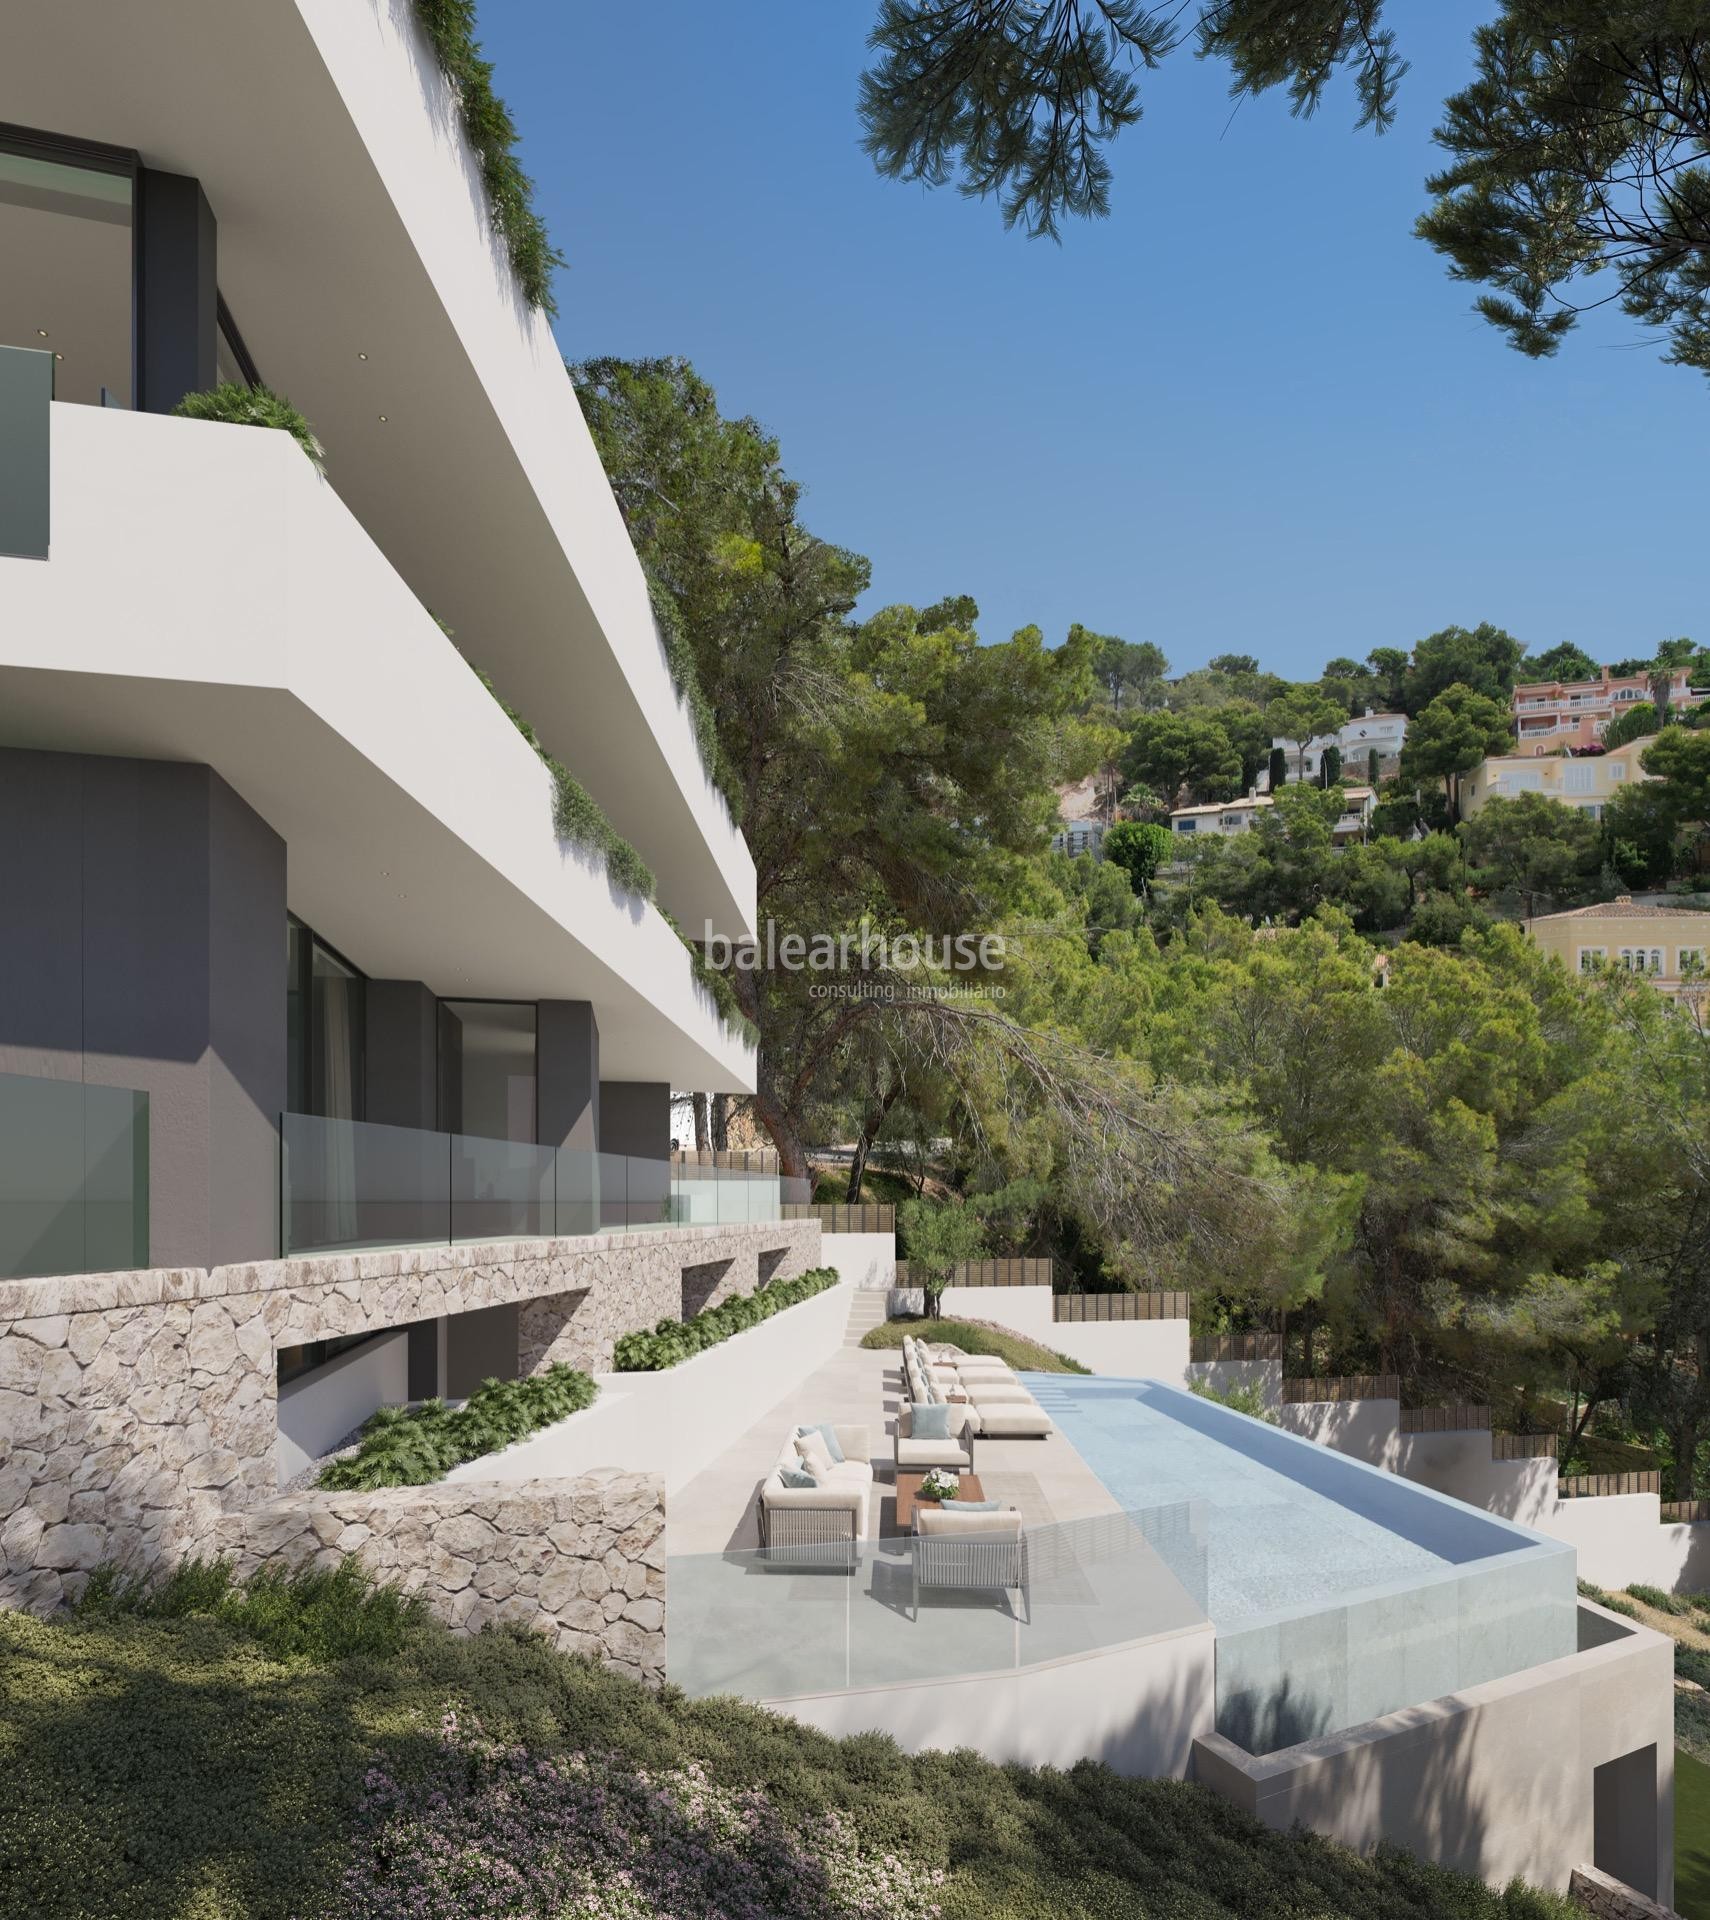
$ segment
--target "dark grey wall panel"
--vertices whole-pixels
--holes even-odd
[[[602,1081],[599,1090],[600,1146],[602,1151],[666,1161],[670,1153],[670,1084]]]
[[[166,414],[188,393],[205,390],[216,384],[218,309],[216,224],[198,180],[142,167],[137,174],[135,211],[138,272],[136,315],[137,410]]]
[[[465,1399],[487,1376],[509,1381],[519,1376],[518,1308],[514,1303],[450,1315],[447,1322],[446,1395]]]
[[[47,559],[50,541],[50,444],[54,362],[51,352],[0,345],[0,555]]]
[[[284,986],[285,845],[205,766],[0,749],[0,895],[8,904],[0,961],[0,1069],[136,1089],[149,1094],[150,1258],[154,1265],[210,1265],[277,1254],[275,1127],[285,1085]]]
[[[372,979],[366,986],[366,1119],[375,1123],[429,1130],[438,1126],[436,997],[420,981]]]
[[[537,1140],[543,1144],[593,1150],[599,1146],[600,1095],[598,1026],[590,1003],[579,1001],[541,1001],[537,1008]]]

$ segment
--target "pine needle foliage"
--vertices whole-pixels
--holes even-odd
[[[499,1450],[594,1403],[599,1387],[587,1373],[557,1363],[538,1374],[511,1382],[487,1378],[461,1408],[449,1408],[439,1399],[429,1399],[412,1408],[382,1407],[365,1423],[356,1453],[326,1465],[317,1483],[325,1490],[346,1491],[424,1484],[440,1479],[455,1466]]]
[[[517,129],[511,114],[492,88],[493,64],[482,57],[476,34],[477,16],[476,0],[415,0],[415,12],[432,46],[439,65],[456,94],[463,127],[479,165],[489,204],[492,227],[504,241],[519,287],[531,305],[555,318],[557,310],[551,287],[551,274],[565,259],[551,244],[545,222],[533,205],[533,184],[516,157]]]
[[[289,401],[265,386],[250,387],[235,381],[221,383],[214,388],[184,396],[171,410],[178,417],[287,431],[298,442],[318,472],[324,472],[325,449],[302,412]]]

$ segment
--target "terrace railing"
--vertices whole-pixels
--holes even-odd
[[[1562,1476],[1557,1482],[1558,1497],[1564,1499],[1637,1494],[1661,1494],[1661,1470]]]
[[[844,1234],[885,1233],[895,1232],[895,1205],[888,1203],[803,1203],[787,1202],[784,1209],[784,1218],[817,1219],[825,1232]]]
[[[1400,1378],[1395,1375],[1364,1375],[1360,1376],[1307,1377],[1285,1378],[1281,1385],[1284,1402],[1305,1404],[1374,1399],[1400,1399]]]
[[[1276,1333],[1261,1332],[1193,1337],[1190,1341],[1190,1362],[1197,1364],[1279,1362],[1283,1356],[1282,1336]]]
[[[956,1287],[990,1287],[1049,1286],[1053,1285],[1054,1263],[1049,1259],[1013,1258],[966,1261],[957,1265],[949,1285]],[[900,1288],[921,1285],[919,1278],[911,1278],[910,1261],[898,1260],[895,1285]]]
[[[280,1251],[286,1257],[326,1251],[572,1236],[660,1227],[725,1225],[779,1221],[785,1205],[805,1195],[807,1183],[768,1174],[652,1159],[287,1113],[280,1122]]]
[[[149,1188],[149,1101],[146,1093],[129,1089],[24,1075],[0,1074],[0,1279],[128,1270],[150,1265]]]

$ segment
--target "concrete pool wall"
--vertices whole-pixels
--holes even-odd
[[[1569,1547],[1177,1388],[1152,1381],[1054,1382],[1051,1408],[1077,1446],[1075,1402],[1098,1401],[1102,1422],[1089,1461],[1096,1472],[1110,1473],[1112,1402],[1128,1400],[1278,1476],[1266,1513],[1275,1528],[1280,1507],[1284,1539],[1273,1563],[1249,1569],[1249,1587],[1281,1602],[1255,1607],[1228,1598],[1227,1558],[1265,1552],[1264,1534],[1232,1519],[1221,1544],[1226,1567],[1213,1566],[1207,1603],[1217,1635],[1216,1720],[1218,1731],[1251,1753],[1264,1754],[1570,1654],[1576,1646],[1575,1556]],[[1365,1575],[1340,1591],[1324,1583],[1292,1603],[1283,1552],[1314,1573],[1315,1528],[1329,1536],[1348,1516],[1409,1548],[1391,1577]],[[1221,1470],[1217,1451],[1208,1447],[1192,1462],[1205,1483],[1194,1490],[1216,1517],[1220,1488],[1239,1514],[1254,1497],[1252,1473]],[[1135,1505],[1147,1471],[1147,1421],[1136,1420],[1131,1457],[1121,1459],[1116,1498]],[[1178,1451],[1169,1470],[1182,1472]]]

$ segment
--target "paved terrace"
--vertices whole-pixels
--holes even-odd
[[[779,1453],[786,1428],[807,1422],[864,1423],[869,1427],[876,1475],[867,1530],[870,1538],[894,1532],[893,1460],[896,1413],[902,1394],[899,1352],[867,1351],[851,1344],[803,1379],[669,1501],[669,1549],[674,1556],[758,1548],[755,1493]],[[975,1470],[987,1495],[1014,1504],[1029,1527],[1112,1514],[1121,1509],[1060,1431],[1045,1439],[976,1439]],[[859,1291],[852,1306],[851,1339],[868,1320]]]

